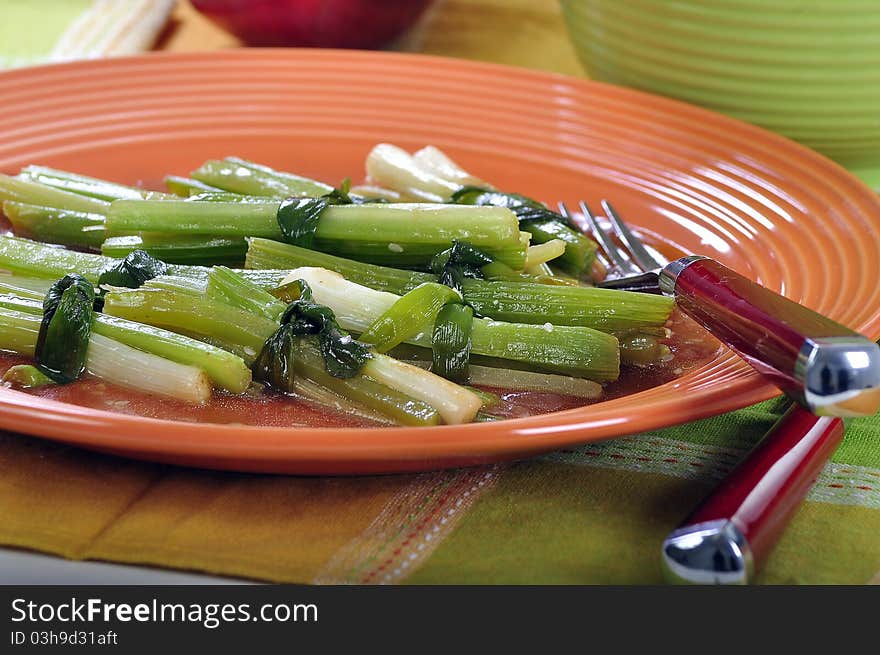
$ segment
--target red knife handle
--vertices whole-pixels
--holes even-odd
[[[696,510],[664,541],[662,555],[665,572],[670,581],[703,584],[744,584],[750,581],[754,572],[760,569],[785,527],[800,505],[825,464],[843,439],[844,427],[841,418],[819,417],[794,404],[749,454]]]
[[[673,295],[679,308],[734,350],[774,384],[817,414],[840,416],[872,415],[880,409],[880,347],[869,339],[838,323],[763,287],[714,260],[693,256],[674,261],[660,272],[660,286],[664,293]]]

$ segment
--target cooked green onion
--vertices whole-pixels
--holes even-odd
[[[103,214],[40,206],[8,200],[2,203],[3,210],[17,235],[39,240],[43,242],[81,248],[98,249],[105,238],[105,218]]]
[[[103,214],[109,209],[109,203],[105,201],[54,188],[31,180],[12,177],[0,174],[0,199],[7,200],[44,207],[54,207],[74,211]]]
[[[377,371],[367,371],[350,378],[338,378],[327,373],[317,340],[313,337],[300,337],[294,341],[295,349],[292,358],[296,376],[304,378],[391,418],[397,422],[406,425],[437,425],[440,421],[440,413],[432,403],[415,398],[413,394],[393,388],[388,383],[400,384],[400,377],[406,379],[410,375],[394,376],[399,379],[385,380],[377,379],[374,374],[384,377],[386,369],[380,364]]]
[[[168,175],[163,179],[167,187],[175,196],[188,197],[193,195],[207,192],[210,193],[223,192],[224,190],[219,188],[199,181],[195,179],[172,175]]]
[[[482,399],[476,394],[458,385],[419,368],[381,354],[375,354],[364,366],[363,373],[370,377],[435,408],[440,414],[446,424],[457,424],[471,422],[482,406]]]
[[[473,312],[470,307],[459,303],[451,302],[441,309],[436,317],[432,335],[432,356],[433,362],[432,371],[444,378],[461,383],[468,382],[468,367],[472,343],[471,336],[473,325]]]
[[[119,184],[96,178],[42,166],[31,165],[22,169],[21,173],[22,177],[57,189],[107,201],[126,198],[131,199],[157,199],[170,197],[171,195]]]
[[[8,384],[14,387],[23,389],[36,388],[45,386],[55,384],[55,381],[47,376],[33,365],[27,364],[13,366],[6,371],[0,380],[0,382]]]
[[[230,157],[223,160],[209,160],[190,174],[192,178],[211,186],[241,194],[282,198],[292,196],[321,196],[333,190],[332,186],[310,179],[276,171],[268,167],[237,158]]]
[[[92,334],[89,342],[87,368],[90,373],[118,385],[157,395],[167,396],[188,402],[200,404],[208,401],[212,392],[209,378],[202,369],[177,363],[149,353],[141,351],[99,334]]]
[[[476,354],[527,362],[541,369],[603,381],[616,379],[619,371],[619,351],[617,339],[613,336],[585,327],[555,326],[548,323],[543,325],[529,325],[474,318],[472,334],[472,352]],[[316,301],[333,309],[341,327],[356,333],[362,332],[399,299],[398,295],[373,290],[346,280],[338,274],[324,269],[304,267],[290,271],[288,280],[303,279],[310,285]],[[428,348],[432,347],[429,335],[416,335],[406,341]]]
[[[235,307],[260,315],[269,320],[276,320],[286,310],[286,304],[278,300],[267,291],[242,277],[226,267],[216,266],[208,273],[207,297],[212,300],[218,300]]]
[[[463,284],[463,296],[477,313],[510,322],[534,323],[547,322],[556,325],[573,325],[589,327],[609,332],[647,326],[662,326],[670,316],[675,302],[670,298],[653,294],[640,294],[622,291],[589,287],[559,286],[512,282],[465,280]]]
[[[463,240],[516,269],[524,267],[526,246],[522,243],[515,215],[505,208],[423,204],[388,204],[331,205],[322,211],[315,230],[314,249],[381,264],[389,263],[401,266],[425,265],[438,252],[448,247],[456,240]],[[147,232],[199,234],[223,237],[260,237],[281,240],[283,236],[278,224],[279,201],[247,203],[176,200],[164,201],[140,201],[120,200],[112,203],[107,216],[107,229],[110,234],[122,236]]]
[[[89,338],[85,367],[89,372],[111,383],[155,394],[177,398],[189,402],[204,403],[210,396],[211,387],[204,372],[195,367],[182,365],[130,347],[102,335],[92,333]],[[34,355],[41,319],[39,315],[7,309],[0,313],[0,350],[7,350],[26,356]]]
[[[124,344],[178,363],[204,369],[214,385],[235,394],[244,393],[251,381],[251,372],[242,359],[230,352],[203,342],[168,330],[102,313],[95,313],[91,331]],[[18,314],[27,314],[38,320],[42,314],[41,301],[18,298],[11,296],[0,296],[0,309]]]
[[[36,345],[35,354],[38,368],[58,383],[69,383],[78,378],[85,369],[87,352],[91,330],[95,292],[93,286],[86,279],[74,274],[69,274],[51,286],[43,303],[43,317]]]
[[[206,265],[220,264],[229,265],[236,265],[244,262],[247,250],[247,241],[239,238],[223,238],[200,235],[191,236],[179,234],[172,235],[166,234],[146,233],[139,236],[112,237],[104,240],[100,245],[102,254],[109,257],[122,258],[136,250],[142,250],[169,264]]]
[[[406,293],[374,321],[359,337],[360,341],[373,345],[377,352],[384,353],[430,326],[445,303],[460,301],[460,295],[447,286],[435,283],[425,283]]]

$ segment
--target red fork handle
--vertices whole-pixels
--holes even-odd
[[[880,346],[852,330],[759,285],[714,260],[693,256],[675,260],[660,272],[660,287],[666,293],[674,296],[678,307],[739,354],[757,370],[790,396],[817,414],[836,416],[874,415],[880,408]]]
[[[844,428],[841,418],[819,417],[794,404],[749,454],[714,491],[662,544],[662,561],[667,579],[672,582],[700,584],[747,584],[761,567],[787,524],[798,508],[823,467],[842,440]]]

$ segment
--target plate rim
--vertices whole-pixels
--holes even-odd
[[[359,428],[247,426],[162,419],[111,412],[40,398],[12,389],[0,388],[0,427],[134,458],[198,465],[208,462],[210,468],[286,473],[353,473],[415,471],[475,464],[522,457],[563,447],[668,427],[737,409],[780,395],[779,391],[750,370],[722,386],[727,396],[706,393],[698,406],[673,398],[646,403],[677,415],[674,421],[664,420],[655,412],[641,412],[636,416],[614,417],[616,405],[633,395],[571,410],[534,417],[463,426]],[[733,118],[674,99],[598,81],[539,70],[419,53],[411,53],[293,48],[262,48],[207,52],[155,52],[120,58],[51,64],[0,72],[0,83],[49,71],[112,68],[140,62],[149,67],[154,63],[179,60],[203,62],[220,57],[239,59],[295,59],[300,56],[417,61],[422,65],[442,65],[476,74],[498,71],[545,80],[560,80],[570,85],[602,89],[625,100],[643,98],[662,108],[697,116],[709,115],[722,126],[727,121],[759,138],[811,159],[872,194],[864,183],[841,166],[818,153],[787,138]],[[155,437],[159,433],[183,431],[197,437],[190,443],[170,442],[177,448],[169,454],[167,440]],[[880,315],[876,315],[865,328],[873,339],[880,336]],[[381,432],[383,443],[362,443],[364,431]],[[254,440],[245,454],[241,444],[228,441],[231,434]],[[474,437],[466,443],[449,437],[464,430]],[[311,437],[323,440],[319,446],[305,443]],[[204,444],[210,444],[212,453],[205,455]],[[459,452],[449,452],[453,442]],[[398,452],[403,443],[407,453]],[[43,420],[31,423],[35,415]]]

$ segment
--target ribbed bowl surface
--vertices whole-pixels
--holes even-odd
[[[873,0],[568,0],[560,1],[575,48],[591,77],[688,101],[762,126],[785,135],[819,151],[845,165],[862,170],[880,167],[880,2]]]

